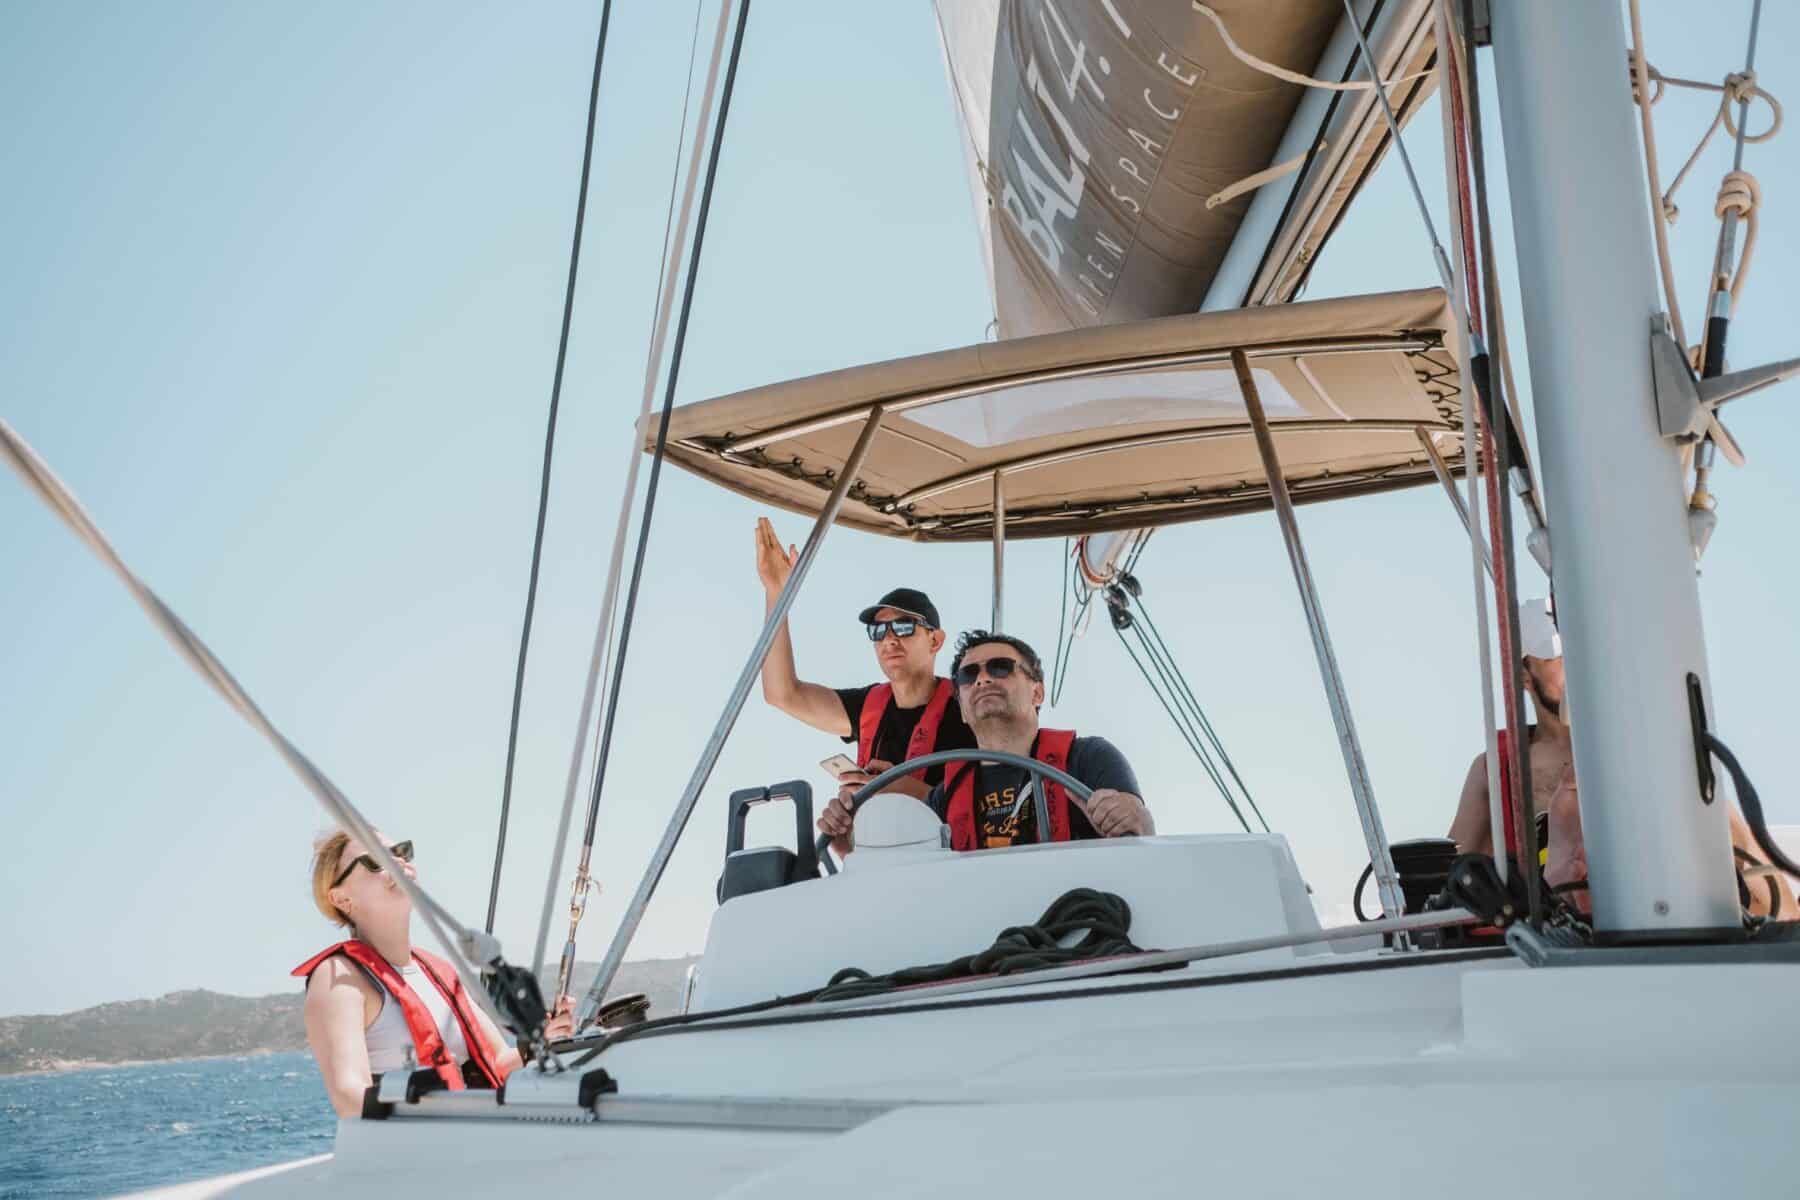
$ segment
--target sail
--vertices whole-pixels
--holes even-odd
[[[1187,0],[935,0],[946,64],[962,132],[999,337],[1010,338],[1199,310],[1253,203],[1255,190],[1209,205],[1209,198],[1259,172],[1297,144],[1306,164],[1282,185],[1289,195],[1316,194],[1323,202],[1286,204],[1265,240],[1302,267],[1276,274],[1273,287],[1230,304],[1290,299],[1311,259],[1388,142],[1370,93],[1320,93],[1295,129],[1308,88],[1258,71],[1234,55],[1215,23]],[[1339,79],[1366,75],[1339,0],[1213,0],[1210,6],[1242,49],[1270,62]],[[1421,0],[1377,0],[1360,6],[1380,71],[1413,73],[1430,58],[1429,5]],[[1393,90],[1403,120],[1430,91],[1429,76]]]

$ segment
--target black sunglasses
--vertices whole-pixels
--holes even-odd
[[[955,674],[956,683],[962,687],[969,687],[979,679],[984,668],[991,679],[1002,680],[1010,677],[1020,665],[1017,659],[1003,656],[999,656],[979,662],[966,662],[959,667]]]
[[[868,636],[871,642],[879,643],[891,632],[898,638],[909,638],[920,628],[931,628],[923,622],[912,619],[894,619],[871,623],[866,626]]]
[[[366,866],[371,873],[380,873],[382,868],[378,861],[370,854],[364,854],[359,856],[343,869],[333,881],[332,887],[340,886],[358,866]],[[389,845],[388,850],[393,857],[402,862],[412,862],[414,854],[414,843],[410,840],[405,840]]]

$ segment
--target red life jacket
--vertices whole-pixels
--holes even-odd
[[[429,1009],[390,962],[364,940],[349,940],[333,945],[294,969],[292,975],[307,978],[327,959],[341,953],[370,972],[399,1006],[413,1040],[419,1065],[435,1070],[450,1091],[466,1088],[461,1065],[452,1060]],[[414,957],[424,974],[444,997],[461,1030],[475,1068],[488,1087],[498,1088],[504,1080],[464,986],[448,962],[423,950],[414,949]]]
[[[950,680],[939,676],[932,694],[913,729],[903,761],[929,753],[935,749],[938,732],[947,706],[954,694],[954,688]],[[871,687],[865,697],[858,723],[858,763],[866,766],[872,756],[881,721],[893,700],[893,687],[885,682]],[[923,770],[912,773],[914,777],[923,777]]]
[[[978,832],[974,806],[974,795],[978,764],[971,763],[956,772],[949,784],[950,794],[945,819],[951,830],[952,848],[957,851],[978,850]],[[1043,789],[1050,826],[1049,841],[1062,842],[1070,840],[1069,797],[1062,786],[1046,778],[1036,777]],[[1076,734],[1069,730],[1040,729],[1033,746],[1032,757],[1042,763],[1066,771],[1069,753]],[[1039,840],[1045,840],[1040,829]]]

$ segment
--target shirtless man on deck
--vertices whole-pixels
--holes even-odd
[[[1566,697],[1561,642],[1546,599],[1533,599],[1520,603],[1519,624],[1525,683],[1538,718],[1529,728],[1531,786],[1528,791],[1532,819],[1550,810],[1551,801],[1573,766],[1570,731],[1565,710]],[[1466,776],[1448,838],[1456,842],[1459,852],[1493,855],[1495,843],[1490,817],[1487,757],[1485,751],[1475,756]],[[1501,730],[1502,772],[1508,771],[1507,731]]]

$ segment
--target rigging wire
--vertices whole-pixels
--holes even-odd
[[[614,560],[609,564],[609,594],[603,607],[577,725],[577,736],[546,885],[546,895],[534,960],[534,977],[541,974],[556,881],[560,872],[583,750],[583,732],[590,722],[597,683],[612,662],[617,630],[611,615],[620,556],[636,489],[636,470],[629,468],[615,536]],[[672,159],[657,283],[650,316],[654,328],[667,282],[670,243],[673,231],[676,199],[681,178],[682,152],[686,147],[702,0],[696,0],[677,142]],[[559,965],[554,1004],[571,989],[575,940],[594,883],[590,874],[591,842],[584,843],[570,893],[570,930]],[[587,751],[589,769],[583,790],[591,789],[598,760],[601,727],[594,721],[591,746]],[[639,457],[634,445],[631,468],[635,468]]]
[[[1257,805],[1192,689],[1186,682],[1186,676],[1176,666],[1173,655],[1147,609],[1140,592],[1133,592],[1132,597],[1136,604],[1141,624],[1148,634],[1147,643],[1161,658],[1170,677],[1180,685],[1177,695],[1183,698],[1199,728],[1211,745],[1225,771],[1229,774],[1265,832],[1271,832],[1268,823]],[[1128,571],[1126,577],[1135,581]]]
[[[646,361],[642,396],[628,455],[606,579],[561,806],[548,869],[533,958],[533,975],[541,976],[558,881],[565,854],[581,770],[586,731],[613,646],[614,617],[640,463],[643,457],[635,436],[650,414],[674,300],[674,277],[666,275],[658,299]],[[731,11],[729,4],[721,2],[685,176],[685,185],[670,249],[664,253],[664,264],[684,257],[707,125],[710,120]],[[585,906],[587,866],[591,852],[591,836],[584,841],[571,904],[572,932]],[[573,931],[564,952],[572,970]]]
[[[1369,86],[1373,87],[1400,158],[1422,221],[1431,244],[1434,262],[1442,285],[1455,306],[1459,302],[1454,295],[1449,260],[1438,235],[1416,172],[1403,140],[1399,123],[1387,95],[1387,85],[1378,79],[1377,67],[1366,36],[1356,16],[1353,0],[1343,0],[1348,25],[1353,30],[1370,76]],[[1461,317],[1466,321],[1466,313],[1458,313]]]
[[[558,413],[568,348],[590,178],[599,93],[610,21],[611,0],[603,0],[591,79],[583,153],[562,316],[546,428],[536,520],[512,700],[495,855],[484,931],[493,933],[508,828],[526,667],[540,575]]]
[[[412,903],[446,953],[465,989],[496,1024],[505,1027],[512,1023],[500,1016],[480,976],[481,964],[501,966],[499,945],[491,936],[468,929],[402,869],[368,821],[321,769],[277,728],[201,638],[159,596],[131,570],[69,489],[4,419],[0,417],[0,455],[91,552],[110,569],[182,657],[234,711],[266,739],[330,815],[368,850]]]
[[[1068,654],[1072,646],[1072,638],[1067,636],[1069,602],[1071,597],[1073,565],[1072,539],[1064,537],[1064,551],[1060,572],[1061,592],[1059,604],[1059,623],[1052,664],[1049,702],[1054,707],[1059,701],[1065,676]]]
[[[1508,476],[1516,442],[1500,424],[1506,410],[1497,396],[1500,384],[1496,361],[1484,352],[1470,366],[1483,403],[1486,441],[1483,452],[1494,465],[1487,478],[1497,624],[1504,710],[1511,735],[1507,740],[1513,758],[1510,776],[1516,841],[1523,849],[1522,862],[1537,862],[1538,848],[1535,824],[1527,818],[1531,808],[1523,791],[1531,782],[1529,741],[1523,720],[1524,696],[1515,587],[1517,577],[1511,510],[1501,494],[1499,481]],[[1475,205],[1475,227],[1464,231],[1465,238],[1472,233],[1477,246],[1485,326],[1494,329],[1498,304],[1498,259],[1492,240],[1476,60],[1472,50],[1465,54],[1469,103],[1465,114]],[[1528,913],[1534,924],[1541,924],[1545,911],[1540,877],[1536,872],[1525,871]],[[1464,35],[1472,25],[1472,0],[1464,0]],[[1476,308],[1472,276],[1469,308]]]
[[[1490,829],[1500,828],[1504,821],[1499,771],[1492,657],[1484,566],[1490,560],[1482,530],[1482,457],[1479,442],[1479,408],[1471,399],[1475,394],[1472,369],[1466,354],[1459,361],[1463,398],[1461,417],[1477,640],[1484,749],[1488,781]],[[1446,142],[1445,169],[1457,218],[1449,224],[1458,253],[1456,260],[1458,291],[1472,320],[1478,317],[1466,298],[1472,295],[1478,267],[1474,254],[1469,193],[1468,151],[1464,128],[1466,96],[1459,67],[1464,43],[1455,33],[1457,21],[1451,0],[1436,0],[1435,19],[1440,58],[1445,70],[1448,99],[1442,105],[1442,123]],[[1496,863],[1499,879],[1505,883],[1509,868],[1504,855]],[[1514,395],[1511,377],[1507,376],[1509,395]]]
[[[1267,833],[1269,827],[1173,656],[1142,602],[1140,583],[1127,571],[1120,571],[1117,582],[1106,587],[1103,592],[1113,626],[1130,659],[1245,832],[1255,832],[1238,801],[1240,795]],[[1238,785],[1235,796],[1226,775]]]
[[[664,397],[653,450],[645,500],[619,634],[587,816],[584,843],[590,845],[594,839],[600,800],[603,794],[630,639],[652,524],[675,398],[700,267],[705,236],[728,117],[738,71],[751,0],[741,0],[720,101],[696,219],[694,240],[668,370]]]

